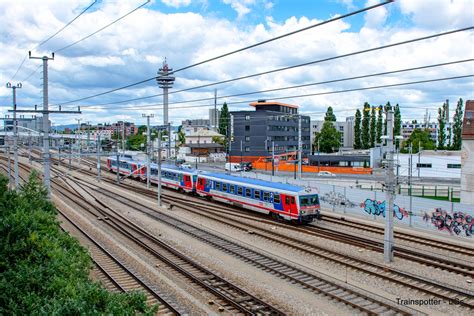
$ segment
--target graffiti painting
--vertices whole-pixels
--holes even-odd
[[[384,218],[385,216],[385,211],[386,207],[385,205],[385,201],[382,202],[367,198],[360,206],[363,207],[365,212],[371,215],[380,216],[381,214]],[[400,220],[401,220],[405,217],[409,217],[409,212],[404,209],[399,207],[398,205],[394,205],[394,207],[393,216]]]
[[[431,221],[431,222],[438,230],[443,231],[447,231],[452,235],[454,234],[459,235],[463,233],[468,237],[472,237],[474,231],[473,222],[473,218],[471,215],[458,211],[451,214],[441,208],[437,208],[430,215],[426,213],[424,214],[423,219],[427,222]]]
[[[337,193],[332,191],[327,193],[320,197],[320,200],[334,206],[345,206],[351,208],[355,207],[357,204],[349,200],[347,197],[340,193]]]

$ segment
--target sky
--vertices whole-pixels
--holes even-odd
[[[16,89],[18,109],[31,109],[36,104],[41,108],[43,97],[41,60],[28,59],[28,51],[32,50],[32,56],[50,56],[55,51],[55,59],[48,62],[49,109],[75,109],[80,105],[82,114],[53,114],[50,118],[54,125],[72,124],[77,119],[94,124],[128,120],[142,125],[145,121],[141,114],[155,114],[151,124],[163,123],[162,92],[154,79],[109,93],[102,93],[155,77],[165,58],[171,68],[178,69],[379,3],[373,0],[154,0],[103,30],[68,48],[63,48],[95,32],[143,4],[147,0],[98,0],[82,15],[51,39],[42,43],[80,14],[94,0],[0,0],[0,49],[2,53],[0,66],[0,115],[4,117],[12,107],[12,89],[7,89],[5,83],[22,84],[22,89]],[[474,33],[472,29],[415,42],[344,57],[338,56],[409,40],[474,26],[474,5],[472,0],[399,0],[386,5],[314,28],[178,72],[171,92],[306,63],[312,64],[226,83],[170,94],[170,121],[176,126],[186,119],[208,118],[208,109],[213,108],[214,100],[192,101],[213,98],[216,88],[218,108],[226,101],[231,111],[250,110],[249,102],[261,99],[272,100],[299,105],[300,113],[310,115],[313,120],[322,119],[328,106],[333,107],[338,120],[343,121],[366,102],[374,106],[387,103],[400,104],[403,120],[423,120],[427,108],[432,122],[437,116],[437,109],[447,98],[453,108],[459,98],[474,99],[474,77],[347,92],[339,91],[470,75],[474,75],[474,61],[469,61],[436,67],[329,83],[324,82],[334,80],[465,60],[474,58]],[[303,87],[231,97],[232,95],[293,86],[307,85]],[[97,94],[102,95],[78,101]]]

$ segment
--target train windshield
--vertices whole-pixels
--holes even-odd
[[[313,194],[315,195],[310,195],[300,196],[300,205],[303,206],[314,206],[319,205],[319,199],[317,194]]]

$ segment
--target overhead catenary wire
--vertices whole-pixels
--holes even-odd
[[[76,20],[86,12],[95,4],[97,3],[97,0],[93,0],[95,1],[88,6],[75,17],[70,21],[67,23],[60,29],[52,35],[48,37],[33,48],[31,49],[36,49],[40,47],[45,44],[56,36],[69,26]],[[10,81],[13,81],[28,57],[28,54],[25,54],[25,56]],[[28,78],[32,76],[30,74],[30,76]]]
[[[387,0],[387,1],[377,4],[343,15],[338,16],[322,22],[303,28],[263,41],[217,56],[183,67],[177,69],[169,73],[170,75],[188,69],[225,57],[259,46],[263,45],[276,40],[292,35],[317,27],[361,13],[374,9],[378,7],[386,5],[390,3],[394,2],[394,0]],[[158,77],[155,76],[130,84],[117,88],[93,95],[86,97],[70,101],[64,102],[59,102],[63,105],[81,101],[121,90],[128,88],[154,80]]]
[[[150,0],[147,0],[146,2],[140,5],[127,13],[101,28],[94,32],[76,41],[61,48],[55,50],[55,53],[58,53],[67,49],[91,37],[109,27],[114,24],[133,13],[141,8],[150,2]]]
[[[275,69],[234,78],[197,86],[169,92],[168,94],[174,94],[187,91],[228,83],[250,78],[274,73],[278,72],[325,62],[348,57],[366,53],[384,49],[421,41],[434,38],[474,29],[474,26],[463,28],[431,35],[408,40],[394,43],[372,48],[330,57],[294,65]],[[155,94],[155,95],[119,101],[100,104],[100,105],[104,105],[122,103],[146,99],[164,95],[162,94]],[[107,94],[110,92],[104,92],[92,96],[60,103],[62,105],[79,102],[95,97]],[[118,88],[111,92],[122,90]],[[127,88],[132,86],[134,84],[126,86]],[[145,80],[141,83],[147,82]]]
[[[312,93],[306,94],[302,94],[287,96],[276,97],[272,97],[272,100],[278,100],[298,98],[313,96],[327,95],[360,91],[372,90],[375,89],[396,87],[400,86],[411,85],[434,82],[459,79],[465,78],[474,77],[474,74],[470,74],[468,75],[464,75],[448,77],[432,79],[407,82],[374,86],[356,88],[340,90],[333,91]],[[214,107],[214,103],[210,104],[206,104],[187,106],[177,107],[171,108],[174,109],[194,108],[199,107]],[[247,100],[238,101],[230,102],[225,102],[229,105],[249,103],[259,101],[255,99],[249,99]],[[121,110],[126,109],[135,110],[138,108],[136,107],[126,107],[120,108]],[[152,108],[155,109],[161,109],[160,105]]]
[[[167,103],[170,105],[214,100],[215,99],[224,99],[234,97],[243,96],[262,93],[274,92],[279,91],[299,88],[340,82],[361,79],[379,76],[412,71],[432,68],[445,66],[474,61],[474,59],[462,59],[464,60],[459,60],[442,63],[421,66],[401,69],[369,74],[350,77],[329,80],[297,85],[268,89],[241,93],[229,95],[220,96],[181,101],[171,102]],[[162,103],[154,103],[156,104],[138,105],[141,109],[145,109],[159,105]],[[112,104],[112,102],[106,104],[86,105],[82,105],[83,108],[107,105]]]

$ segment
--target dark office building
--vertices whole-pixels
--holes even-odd
[[[263,100],[251,103],[249,105],[255,107],[255,111],[243,111],[229,112],[233,117],[233,122],[234,129],[233,134],[234,138],[231,144],[231,157],[232,161],[239,161],[241,154],[246,161],[253,161],[261,157],[267,157],[272,155],[272,141],[274,142],[275,150],[275,155],[280,154],[298,151],[298,106],[276,102],[267,102]],[[310,116],[301,116],[303,157],[307,157],[310,153]]]

